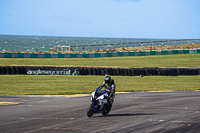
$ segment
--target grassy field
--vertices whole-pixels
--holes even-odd
[[[51,95],[77,94],[84,93],[89,93],[95,89],[103,83],[104,76],[81,76],[47,75],[0,75],[0,95]],[[200,54],[179,54],[175,55],[164,55],[144,56],[122,57],[116,57],[94,58],[48,58],[44,59],[40,58],[0,58],[0,65],[23,65],[46,66],[48,65],[53,66],[90,66],[95,67],[99,66],[104,67],[143,67],[189,67],[196,66],[200,67]],[[116,83],[117,88],[116,91],[146,91],[169,90],[200,90],[200,76],[147,76],[143,77],[129,76],[112,76]]]
[[[74,76],[52,75],[0,75],[0,95],[43,95],[41,94],[49,95],[56,94],[54,95],[73,94],[89,93],[102,84],[104,76]],[[111,76],[115,81],[117,87],[116,91],[120,92],[121,91],[148,91],[169,90],[200,90],[200,76],[148,76],[144,77],[128,76]]]
[[[187,67],[196,66],[200,67],[200,54],[179,54],[175,55],[162,55],[142,56],[114,57],[94,58],[0,58],[0,65],[39,65],[64,66],[90,66],[94,67],[98,66],[107,67],[129,67],[127,68],[134,67]]]

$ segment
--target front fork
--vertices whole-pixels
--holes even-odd
[[[94,101],[92,101],[93,105],[94,105],[92,109],[94,113],[98,113],[102,110],[100,110],[100,106],[98,105],[99,104]]]
[[[93,106],[92,110],[95,112],[96,109],[98,105],[97,105],[95,101],[92,102],[94,106]]]

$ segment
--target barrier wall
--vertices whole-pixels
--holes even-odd
[[[0,73],[1,75],[10,74],[20,74],[39,75],[104,75],[106,74],[116,76],[137,76],[142,75],[146,76],[157,75],[169,76],[186,75],[200,75],[200,67],[177,68],[102,68],[96,67],[91,68],[83,67],[44,67],[24,66],[0,66]]]
[[[200,48],[196,49],[184,49],[166,50],[148,51],[128,51],[114,52],[110,52],[92,53],[0,53],[0,58],[88,58],[105,57],[109,57],[126,56],[142,56],[155,55],[159,55],[176,54],[181,54],[196,53],[200,53]]]

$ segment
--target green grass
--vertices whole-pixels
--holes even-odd
[[[200,54],[178,54],[176,55],[156,55],[150,56],[116,57],[94,58],[44,58],[46,59],[38,58],[0,58],[0,65],[25,65],[44,66],[48,65],[55,66],[91,66],[98,67],[96,66],[107,67],[133,67],[187,67],[196,66],[200,67]],[[55,75],[0,75],[0,95],[41,95],[46,94],[50,95],[55,94],[72,94],[89,93],[95,89],[103,83],[104,76],[77,76]],[[145,91],[168,90],[200,90],[200,76],[146,76],[142,78],[134,76],[112,76],[116,83],[117,88],[116,91]]]
[[[174,55],[163,55],[143,56],[135,56],[129,57],[131,56],[123,57],[114,57],[94,58],[0,58],[0,65],[40,65],[65,66],[99,66],[108,67],[106,66],[113,67],[111,66],[118,67],[129,67],[127,68],[134,67],[187,67],[196,66],[200,67],[200,54],[178,54]]]
[[[56,75],[0,75],[0,95],[39,95],[46,94],[50,95],[55,94],[72,94],[89,93],[95,89],[103,83],[104,76],[76,76]],[[116,86],[116,91],[120,92],[121,91],[146,91],[167,90],[200,90],[200,76],[148,76],[144,77],[128,76],[111,76],[115,80]]]

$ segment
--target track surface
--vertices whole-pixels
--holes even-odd
[[[66,98],[68,97],[21,97],[23,96],[14,97],[0,96],[0,101],[24,102],[16,105],[0,105],[0,133],[7,133],[53,133],[57,132],[62,133],[70,132],[77,133],[86,133],[115,132],[123,133],[127,132],[144,133],[195,133],[200,132],[200,92],[190,91],[178,91],[174,92],[134,92],[127,94],[117,94],[111,111],[109,115],[105,117],[100,114],[96,114],[89,119],[86,115],[87,109],[90,103],[90,97]]]

